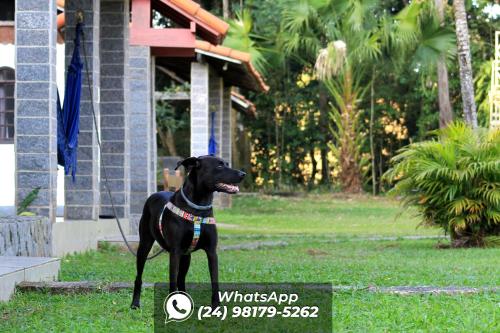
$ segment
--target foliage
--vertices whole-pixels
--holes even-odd
[[[224,45],[241,51],[248,52],[251,56],[252,64],[261,72],[265,72],[267,63],[263,53],[266,51],[257,45],[256,40],[261,42],[264,38],[253,33],[252,30],[253,21],[250,13],[247,9],[243,11],[235,13],[235,18],[229,21],[230,29],[228,35],[224,41]]]
[[[366,90],[362,88],[357,80],[356,71],[352,71],[348,65],[339,77],[326,82],[326,84],[334,102],[330,116],[334,126],[329,127],[337,145],[330,144],[330,148],[339,162],[339,179],[343,191],[350,193],[357,193],[361,191],[362,187],[361,169],[363,161],[361,154],[361,149],[365,136],[360,130],[358,105]]]
[[[323,58],[325,66],[344,64],[331,62],[342,58],[336,53],[335,42],[346,43],[345,59],[354,67],[360,70],[360,85],[367,88],[373,81],[374,91],[374,142],[375,176],[380,193],[387,189],[379,180],[388,167],[390,158],[404,145],[429,138],[429,132],[439,127],[437,78],[435,64],[440,55],[444,54],[448,66],[450,98],[455,118],[462,118],[462,104],[456,54],[453,12],[450,1],[445,6],[444,25],[440,26],[435,14],[434,1],[365,0],[248,0],[243,2],[231,2],[230,29],[223,44],[252,54],[254,63],[260,70],[271,90],[266,94],[240,90],[256,104],[257,118],[242,118],[243,125],[248,131],[252,154],[252,174],[256,187],[278,191],[302,189],[319,190],[339,188],[338,165],[329,146],[338,144],[328,127],[333,124],[329,117],[332,98],[314,70],[314,66],[321,52],[327,55]],[[486,127],[489,116],[487,107],[490,70],[486,63],[492,59],[494,30],[498,28],[499,17],[488,17],[483,10],[491,2],[480,0],[469,3],[467,10],[470,36],[476,99],[479,109],[479,123]],[[359,132],[366,133],[369,126],[370,112],[370,93],[359,101]],[[222,5],[220,0],[205,0],[200,2],[204,8],[220,16]],[[371,153],[369,144],[363,141],[359,150],[363,157]],[[370,172],[365,178],[364,187],[370,189],[372,176]],[[180,147],[176,142],[182,139],[178,133],[175,146]]]
[[[160,153],[172,156],[179,156],[179,152],[182,156],[187,156],[184,149],[178,149],[179,145],[185,142],[179,142],[183,137],[182,133],[186,131],[189,127],[189,122],[188,118],[189,112],[186,111],[186,107],[182,104],[175,104],[160,100],[156,102],[156,124],[159,142],[164,150]],[[185,90],[186,86],[177,86],[177,88],[172,87],[164,91],[167,93],[170,92],[176,92]]]
[[[21,202],[17,210],[17,214],[26,216],[27,215],[34,215],[29,212],[28,213],[27,209],[38,196],[40,189],[40,187],[35,187]]]
[[[488,133],[484,130],[475,131],[462,123],[456,123],[438,132],[439,139],[414,143],[403,149],[392,159],[394,166],[386,174],[388,179],[396,184],[391,193],[402,196],[405,205],[416,206],[423,218],[423,224],[439,226],[449,233],[455,246],[483,246],[487,235],[500,235],[500,130]]]

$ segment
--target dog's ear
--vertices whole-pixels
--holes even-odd
[[[185,167],[187,173],[191,171],[194,168],[198,168],[200,165],[200,159],[196,157],[190,157],[178,162],[177,161],[177,165],[175,169],[176,171],[181,165]]]

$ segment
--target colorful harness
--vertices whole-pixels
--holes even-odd
[[[216,221],[214,217],[206,217],[196,216],[192,214],[182,210],[169,201],[167,202],[162,211],[159,218],[158,225],[162,237],[164,237],[162,229],[162,219],[165,209],[169,209],[172,213],[194,224],[194,232],[193,239],[189,248],[186,254],[190,253],[195,249],[199,239],[201,231],[201,224],[216,224]]]

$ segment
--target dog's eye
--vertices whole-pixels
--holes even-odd
[[[224,165],[222,164],[220,164],[216,167],[219,168],[223,168]]]

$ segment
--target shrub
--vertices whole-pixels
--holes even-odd
[[[423,219],[423,224],[442,227],[450,236],[453,246],[484,246],[488,235],[497,240],[500,232],[500,130],[489,132],[484,129],[474,130],[462,123],[455,123],[443,130],[436,131],[437,139],[418,143],[414,143],[400,150],[392,160],[393,166],[383,177],[396,184],[391,192],[402,197],[405,206],[416,206]]]

